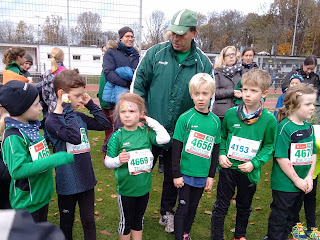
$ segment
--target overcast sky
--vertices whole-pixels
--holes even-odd
[[[206,15],[209,13],[214,11],[221,12],[224,10],[235,10],[240,11],[246,14],[250,12],[254,12],[260,14],[264,12],[261,8],[265,7],[268,8],[271,3],[275,1],[271,0],[210,0],[212,1],[206,0],[152,0],[142,0],[143,10],[143,18],[150,16],[152,12],[158,10],[163,11],[169,20],[174,14],[174,13],[182,9],[190,9],[195,11],[200,12]]]

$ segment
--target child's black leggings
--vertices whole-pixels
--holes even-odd
[[[94,189],[92,189],[84,192],[71,195],[58,195],[58,201],[60,216],[60,226],[67,240],[71,240],[73,239],[72,235],[72,231],[74,220],[76,203],[78,202],[80,213],[81,222],[83,227],[84,235],[85,240],[96,240],[96,230],[94,216]]]

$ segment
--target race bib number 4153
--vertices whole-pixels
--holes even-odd
[[[291,143],[290,158],[292,165],[308,165],[312,164],[313,158],[313,142],[309,142],[305,143]]]
[[[191,130],[189,135],[185,149],[185,151],[191,154],[195,155],[209,159],[211,155],[213,146],[214,144],[214,137],[192,130]]]
[[[233,135],[229,146],[228,155],[226,155],[230,158],[241,161],[245,161],[245,162],[249,161],[256,156],[260,146],[260,141],[257,141],[239,137],[234,136]]]

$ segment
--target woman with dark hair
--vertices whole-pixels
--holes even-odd
[[[27,59],[26,58],[26,50],[20,47],[13,47],[5,51],[4,56],[2,62],[6,65],[4,69],[3,70],[3,84],[5,84],[10,81],[13,80],[17,80],[29,83],[29,79],[23,76],[23,71],[21,67],[21,65],[23,65]]]
[[[253,61],[255,54],[256,54],[254,49],[251,47],[246,47],[243,51],[241,55],[242,55],[242,64],[244,73],[249,71],[250,69],[255,68],[259,68],[259,67],[256,62]]]
[[[216,83],[215,101],[213,105],[212,111],[222,120],[226,111],[235,105],[233,101],[233,97],[241,98],[241,90],[234,90],[240,81],[243,73],[243,66],[237,62],[236,53],[236,48],[233,46],[226,46],[221,52],[216,65],[214,69],[214,75]]]
[[[314,71],[317,65],[317,60],[315,56],[309,55],[310,56],[306,57],[302,64],[301,68],[295,70],[288,73],[283,80],[282,85],[282,90],[283,92],[288,88],[291,76],[294,74],[298,74],[301,75],[304,79],[304,83],[311,84],[313,84],[316,89],[318,90],[320,84],[319,79],[319,77]]]
[[[318,91],[318,95],[316,103],[317,123],[319,126],[320,122],[320,102],[319,98],[320,88],[320,82],[319,75],[314,72],[315,69],[317,65],[317,60],[315,56],[311,55],[310,55],[305,58],[305,59],[302,64],[301,68],[295,70],[288,73],[283,80],[282,85],[282,92],[286,91],[289,85],[291,76],[294,74],[298,74],[302,76],[304,79],[303,83],[309,84],[313,84],[314,86]]]

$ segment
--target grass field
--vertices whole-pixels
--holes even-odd
[[[104,132],[89,131],[89,138],[91,146],[91,153],[93,165],[98,183],[95,189],[95,194],[96,202],[95,213],[97,233],[97,239],[118,239],[118,235],[117,231],[119,219],[119,214],[116,196],[116,183],[114,174],[114,170],[105,168],[102,164],[101,152],[104,136]],[[272,160],[263,167],[260,181],[257,187],[257,191],[254,197],[252,205],[252,210],[247,231],[247,239],[252,240],[262,240],[267,231],[267,224],[270,211],[269,206],[272,200],[271,194],[270,183]],[[174,234],[169,234],[164,231],[164,227],[158,224],[160,214],[159,213],[163,175],[158,172],[158,167],[156,166],[152,174],[153,185],[151,190],[149,203],[144,220],[144,226],[143,239],[149,240],[174,239]],[[210,227],[211,213],[216,197],[216,191],[219,174],[216,174],[212,192],[205,192],[201,198],[195,220],[193,224],[190,236],[194,240],[199,240],[210,239]],[[225,223],[225,239],[233,239],[233,233],[235,225],[235,215],[236,211],[235,202],[233,199]],[[59,215],[57,203],[57,197],[55,193],[50,204],[48,221],[59,225]],[[73,235],[75,240],[79,240],[83,239],[83,234],[81,222],[79,220],[79,211],[77,210],[76,218],[74,224]],[[320,200],[318,197],[317,202],[317,221],[319,224],[320,214]],[[305,222],[303,210],[300,221]]]

